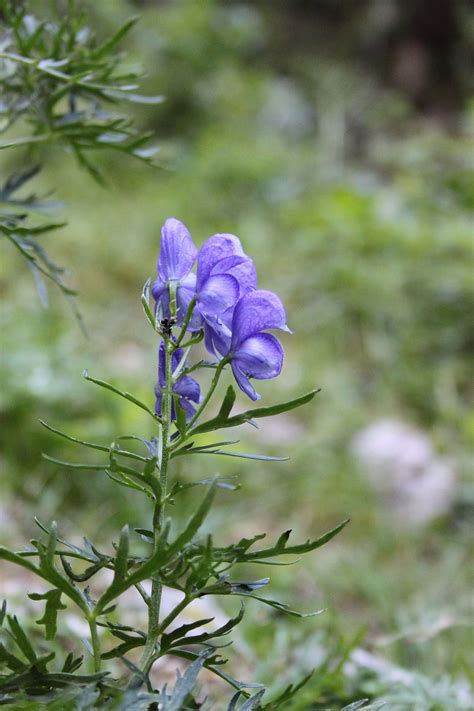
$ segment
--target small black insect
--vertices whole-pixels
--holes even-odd
[[[172,330],[173,326],[177,324],[177,319],[173,317],[171,318],[163,318],[160,323],[160,331],[163,336],[170,337],[172,336]]]

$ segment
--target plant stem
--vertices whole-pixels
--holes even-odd
[[[197,420],[201,415],[209,402],[216,388],[221,374],[225,366],[229,361],[229,357],[225,356],[219,363],[214,374],[211,384],[210,388],[204,399],[200,405],[197,409],[195,413],[189,421],[188,426],[188,433],[192,426]]]
[[[93,660],[94,672],[99,672],[101,668],[101,651],[100,640],[98,634],[96,620],[95,616],[90,616],[88,620],[91,636],[91,641],[93,653]]]
[[[187,328],[191,320],[196,302],[196,297],[193,297],[190,302],[182,325],[181,330],[176,341],[176,347],[179,347],[186,333]]]
[[[164,521],[165,504],[167,492],[167,473],[170,454],[170,438],[172,395],[172,361],[173,343],[170,338],[164,337],[165,351],[165,386],[163,390],[162,405],[161,450],[160,475],[161,499],[156,501],[153,516],[154,551],[155,553]],[[149,612],[148,629],[145,647],[140,663],[140,667],[143,672],[147,673],[153,661],[156,645],[160,630],[159,624],[162,589],[162,585],[158,574],[153,577],[151,594],[148,608]]]
[[[195,599],[193,595],[186,595],[183,599],[167,616],[160,625],[159,630],[160,633],[164,631],[184,609]]]

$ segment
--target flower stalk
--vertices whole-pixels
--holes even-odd
[[[167,485],[168,467],[170,455],[170,437],[172,394],[173,380],[172,363],[173,343],[171,339],[165,336],[164,341],[165,349],[165,387],[162,394],[161,456],[159,463],[159,472],[161,499],[155,502],[152,527],[153,533],[153,552],[156,552],[164,521],[165,507],[167,496]],[[139,664],[142,672],[147,673],[156,655],[156,649],[160,628],[160,612],[162,592],[162,584],[158,573],[152,577],[152,588],[148,607],[149,613],[147,637],[143,654]]]

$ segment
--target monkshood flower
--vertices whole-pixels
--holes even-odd
[[[278,329],[292,333],[286,324],[286,315],[284,307],[278,296],[271,291],[257,290],[243,296],[236,305],[233,314],[229,349],[227,356],[230,360],[233,373],[241,390],[253,400],[259,400],[260,396],[250,383],[249,378],[262,379],[270,379],[278,376],[281,372],[283,361],[283,348],[275,336],[264,332],[269,329]]]
[[[178,397],[179,404],[186,414],[186,419],[189,420],[194,414],[196,409],[193,403],[199,404],[201,400],[200,387],[196,380],[185,374],[177,380],[173,387],[173,391]],[[154,389],[156,399],[155,402],[155,413],[161,416],[162,402],[162,391],[166,384],[165,359],[165,344],[161,341],[158,354],[158,380]],[[178,367],[183,355],[183,350],[178,348],[172,353],[172,367],[173,371]],[[171,409],[171,419],[175,421],[176,417],[174,402],[174,397]]]
[[[213,354],[217,354],[214,340],[219,339],[221,322],[230,327],[234,307],[239,298],[246,293],[256,288],[257,278],[254,262],[244,253],[239,238],[230,234],[217,234],[209,238],[203,245],[198,253],[190,234],[184,224],[174,218],[170,218],[163,224],[158,265],[158,275],[152,287],[152,293],[162,317],[170,317],[170,301],[169,286],[174,284],[176,291],[177,321],[182,324],[193,296],[197,302],[188,326],[189,331],[197,331],[204,327],[207,348]],[[197,255],[197,275],[191,272]],[[224,347],[224,343],[219,343],[220,348]]]
[[[253,261],[244,252],[238,238],[230,234],[216,234],[208,239],[201,248],[198,255],[196,289],[196,310],[197,314],[192,325],[194,329],[199,318],[200,326],[204,328],[206,349],[213,355],[223,351],[229,345],[225,335],[229,334],[235,304],[243,295],[257,289],[257,276]]]
[[[198,251],[193,242],[190,234],[185,225],[175,218],[170,218],[165,221],[161,231],[160,251],[157,268],[158,275],[152,286],[152,295],[155,300],[157,309],[160,309],[160,316],[168,318],[170,314],[170,306],[169,287],[173,282],[176,288],[177,321],[181,324],[186,314],[190,303],[195,293],[196,275],[191,271],[196,260]]]

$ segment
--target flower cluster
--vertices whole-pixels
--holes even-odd
[[[161,245],[157,269],[157,277],[152,286],[152,294],[156,303],[156,313],[159,320],[176,318],[177,324],[192,334],[203,332],[206,349],[219,360],[224,358],[229,362],[238,385],[253,401],[260,398],[249,379],[269,379],[280,375],[283,361],[283,349],[276,337],[265,332],[270,329],[288,330],[284,306],[278,296],[272,292],[257,289],[257,276],[254,262],[244,251],[238,238],[231,234],[216,234],[207,239],[199,251],[194,244],[191,235],[183,223],[171,217],[164,223],[161,234]],[[186,374],[176,382],[173,389],[188,417],[195,411],[192,402],[198,403],[200,399],[199,385]],[[164,352],[162,343],[159,356],[159,374],[156,389],[156,412],[161,413],[161,394],[164,383]],[[173,355],[173,370],[182,356],[176,350]],[[197,262],[196,273],[192,270]]]

